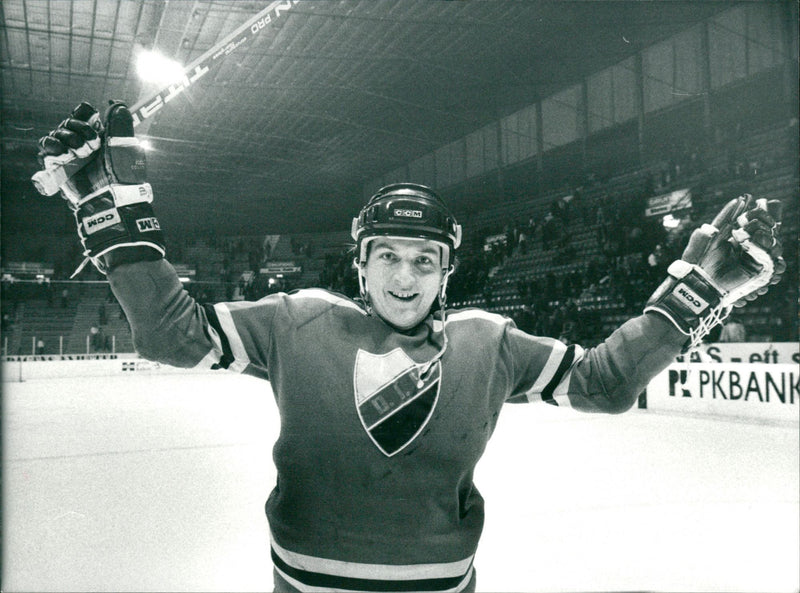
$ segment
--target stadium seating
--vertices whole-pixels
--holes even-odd
[[[659,158],[635,168],[628,167],[601,180],[589,175],[584,183],[558,186],[459,215],[467,232],[459,257],[463,265],[451,282],[451,307],[481,307],[519,320],[536,304],[543,310],[538,312],[560,326],[559,308],[570,306],[587,320],[581,342],[591,344],[638,312],[654,286],[651,279],[624,272],[632,261],[643,266],[652,247],[645,238],[640,245],[602,244],[595,207],[605,204],[611,239],[617,240],[634,217],[622,211],[621,222],[615,223],[612,211],[620,204],[643,202],[646,197],[686,187],[693,187],[692,219],[698,223],[709,219],[725,201],[743,191],[784,202],[783,235],[791,241],[798,231],[798,203],[797,122],[775,122],[743,133],[733,148],[725,134],[695,151],[689,164]],[[356,297],[357,288],[351,267],[347,232],[317,234],[309,233],[279,236],[271,249],[264,251],[264,237],[189,237],[171,248],[174,260],[197,272],[187,287],[193,295],[209,300],[243,298],[256,299],[277,288],[258,272],[271,262],[288,262],[301,271],[283,279],[278,288],[284,290],[320,285]],[[95,283],[68,284],[73,292],[66,308],[58,303],[59,279],[54,278],[51,287],[32,284],[4,285],[4,310],[13,314],[2,343],[8,354],[32,354],[40,337],[45,342],[45,353],[85,353],[91,326],[98,326],[111,341],[103,350],[132,351],[130,331],[106,285],[95,274]],[[797,265],[794,261],[780,290],[775,290],[744,310],[743,319],[751,340],[798,340],[796,324],[791,321],[797,306]],[[544,247],[541,228],[554,202],[579,190],[580,194],[569,206],[569,220],[564,224],[563,240]],[[525,227],[532,216],[539,227],[523,248],[515,246],[487,255],[482,238]],[[578,278],[578,286],[541,298],[548,281],[560,288],[565,278]],[[546,323],[537,328],[557,337],[563,327],[547,327]],[[244,276],[252,279],[247,293],[236,289]],[[590,264],[600,272],[598,278],[587,278]],[[98,310],[105,305],[105,324],[99,324]],[[535,282],[537,294],[528,294],[526,287]]]

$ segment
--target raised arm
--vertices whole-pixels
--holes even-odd
[[[205,360],[209,365],[219,358],[220,342],[204,308],[197,304],[183,288],[172,266],[164,259],[165,249],[160,224],[153,211],[153,192],[146,180],[145,154],[134,134],[131,114],[123,103],[113,103],[102,120],[94,107],[82,102],[55,130],[40,140],[40,161],[44,168],[35,178],[62,179],[59,191],[75,215],[78,235],[84,249],[84,265],[90,262],[105,274],[131,325],[135,347],[142,356],[181,367],[195,366]],[[40,182],[36,189],[48,193]]]
[[[221,343],[218,333],[209,321],[206,309],[197,303],[184,289],[173,267],[164,259],[154,261],[145,261],[115,266],[108,272],[109,283],[130,324],[135,349],[142,357],[179,367],[211,366],[219,363],[222,353]]]
[[[769,286],[778,282],[786,267],[782,257],[778,234],[780,226],[780,202],[760,200],[744,195],[729,202],[710,224],[706,224],[694,231],[681,258],[670,265],[667,278],[647,302],[644,314],[626,322],[597,347],[585,351],[576,345],[568,347],[554,340],[549,342],[549,355],[544,365],[524,361],[526,335],[510,329],[511,348],[518,348],[516,357],[523,369],[520,393],[513,393],[510,401],[544,401],[555,404],[564,403],[581,410],[614,413],[623,412],[633,406],[638,396],[650,381],[673,361],[676,355],[698,345],[713,327],[724,320],[734,306],[743,306],[767,291]],[[531,383],[534,387],[523,391]]]

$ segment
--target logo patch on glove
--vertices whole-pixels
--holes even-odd
[[[681,282],[674,288],[673,295],[682,302],[691,310],[695,313],[699,313],[706,309],[709,305],[709,303],[703,299],[695,292],[690,289],[686,284]]]
[[[90,216],[83,219],[83,223],[86,235],[89,235],[114,225],[122,222],[119,213],[116,209],[111,209]]]
[[[155,217],[151,217],[147,218],[137,219],[136,222],[139,232],[143,232],[154,231],[160,230],[160,225],[158,221]]]

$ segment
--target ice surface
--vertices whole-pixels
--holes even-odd
[[[272,583],[264,502],[275,481],[270,448],[279,428],[269,383],[227,373],[42,380],[3,384],[3,591],[270,591]],[[620,416],[587,415],[543,406],[507,405],[475,479],[487,502],[487,522],[476,561],[479,591],[797,591],[800,587],[800,493],[798,427],[662,415],[636,410]]]

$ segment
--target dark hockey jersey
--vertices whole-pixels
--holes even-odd
[[[620,413],[630,408],[651,377],[668,365],[686,340],[671,324],[652,313],[628,321],[599,346],[589,350],[521,332],[505,317],[477,310],[450,311],[446,318],[447,350],[438,362],[428,365],[442,347],[442,322],[431,316],[411,331],[400,333],[353,301],[318,288],[271,295],[258,301],[200,306],[184,291],[172,267],[164,260],[120,266],[109,274],[111,285],[131,324],[135,345],[142,356],[180,367],[220,367],[270,380],[282,423],[273,454],[279,479],[266,504],[275,569],[299,590],[462,591],[472,576],[472,563],[484,521],[484,503],[473,482],[473,472],[506,402],[544,402],[591,412]]]

